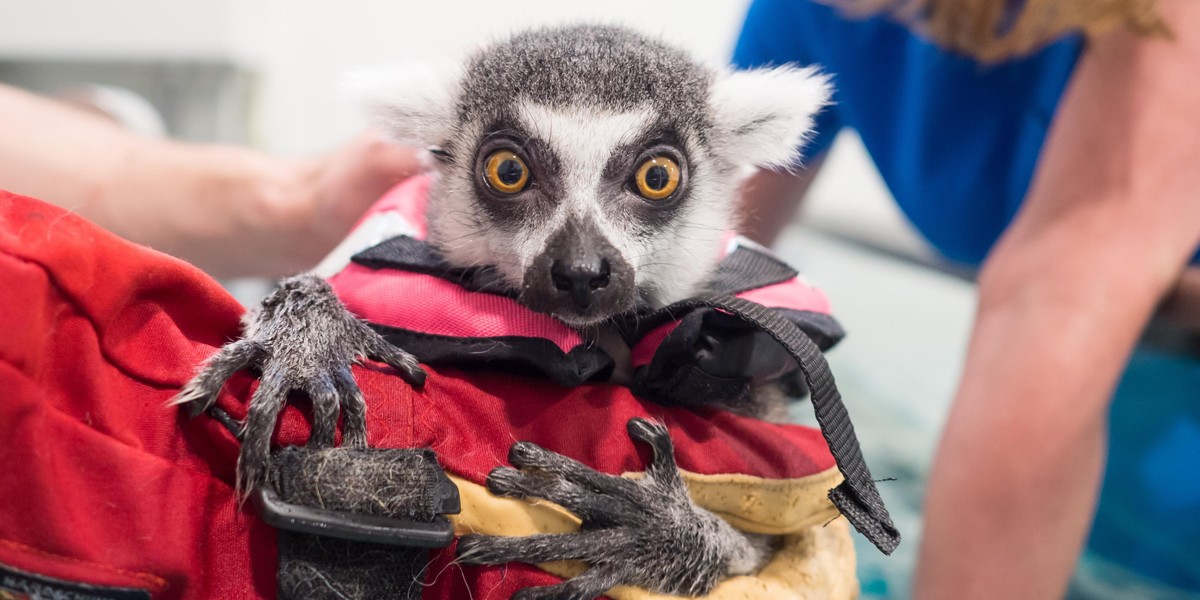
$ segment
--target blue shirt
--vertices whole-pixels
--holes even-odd
[[[1081,39],[1067,37],[1027,58],[989,65],[942,50],[883,16],[858,21],[844,17],[834,8],[814,2],[794,0],[755,0],[751,5],[733,60],[741,68],[792,63],[821,66],[833,76],[835,105],[818,115],[816,136],[805,151],[811,157],[826,151],[841,127],[856,128],[903,212],[939,251],[956,262],[979,265],[1016,213],[1027,193],[1050,123],[1081,52]],[[1136,353],[1116,393],[1110,421],[1110,457],[1089,547],[1096,555],[1153,580],[1200,593],[1200,471],[1195,462],[1200,442],[1200,361],[1140,349]],[[1130,586],[1143,580],[1126,578],[1120,582],[1130,597],[1139,595]]]
[[[756,0],[751,6],[733,58],[738,67],[753,67],[791,63],[818,65],[833,76],[835,104],[818,115],[816,136],[805,151],[811,157],[827,150],[839,128],[852,127],[859,133],[898,204],[917,229],[949,260],[972,265],[980,263],[1018,210],[1026,194],[1048,127],[1082,48],[1079,38],[1066,38],[1028,58],[991,65],[946,52],[885,17],[856,20],[845,19],[835,8],[814,2],[790,0]]]

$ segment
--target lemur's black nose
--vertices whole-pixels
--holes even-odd
[[[554,285],[557,290],[569,293],[576,307],[582,310],[587,308],[591,304],[593,292],[608,286],[610,278],[610,266],[607,258],[583,263],[575,262],[568,264],[555,260],[551,267],[551,277]]]

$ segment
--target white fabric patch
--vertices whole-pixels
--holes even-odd
[[[419,231],[400,212],[388,211],[375,214],[368,218],[345,239],[310,272],[326,280],[342,270],[350,263],[353,256],[364,250],[389,239],[401,235],[416,236]]]

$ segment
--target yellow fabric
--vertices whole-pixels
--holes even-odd
[[[840,483],[842,478],[836,467],[804,478],[776,480],[738,474],[710,475],[682,472],[694,501],[700,506],[717,514],[742,531],[782,536],[780,548],[770,562],[756,575],[734,577],[723,582],[705,598],[712,600],[767,598],[785,600],[847,599],[857,597],[858,586],[855,576],[855,559],[848,526],[827,497],[828,490]],[[579,519],[558,505],[543,501],[530,501],[493,496],[484,486],[450,475],[460,492],[462,512],[451,517],[458,535],[477,533],[489,535],[524,536],[542,533],[568,533],[578,530],[581,523]],[[606,594],[615,600],[654,600],[668,597],[633,588],[619,587]],[[539,564],[542,569],[564,578],[575,576],[587,567],[577,562]],[[641,477],[642,473],[629,473],[627,477]]]

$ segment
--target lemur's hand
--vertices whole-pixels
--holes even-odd
[[[635,417],[628,424],[629,435],[652,446],[655,456],[642,480],[602,474],[578,462],[528,442],[517,442],[510,450],[509,461],[520,469],[500,467],[492,471],[486,484],[494,494],[513,497],[545,499],[565,507],[583,520],[581,532],[566,534],[548,534],[520,537],[463,536],[458,545],[459,558],[467,564],[538,563],[565,560],[583,560],[591,566],[585,573],[556,585],[522,590],[513,597],[520,600],[567,599],[589,600],[618,585],[631,585],[661,593],[692,596],[706,594],[725,576],[751,572],[759,566],[767,552],[721,519],[693,504],[674,460],[672,443],[665,426]]]
[[[212,407],[225,381],[240,369],[251,368],[261,371],[261,381],[252,398],[242,430],[242,444],[238,462],[238,489],[244,494],[265,478],[269,463],[270,441],[280,412],[290,390],[304,391],[313,403],[313,427],[309,444],[333,446],[339,411],[343,414],[343,444],[360,448],[366,446],[365,403],[349,367],[361,356],[389,364],[410,384],[422,385],[426,374],[412,355],[399,350],[347,311],[328,284],[315,275],[301,275],[284,280],[279,288],[262,301],[261,309],[247,318],[245,337],[222,347],[171,402],[186,406],[194,417]]]

